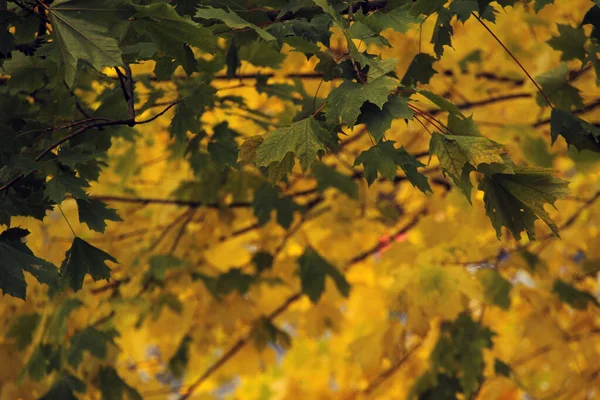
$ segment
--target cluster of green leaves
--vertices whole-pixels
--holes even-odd
[[[430,356],[431,368],[425,375],[421,376],[415,385],[411,399],[416,397],[420,400],[432,399],[447,400],[456,399],[458,395],[463,395],[469,398],[477,392],[484,378],[483,371],[485,366],[483,354],[484,349],[490,349],[493,345],[492,339],[494,335],[492,331],[472,319],[470,315],[463,313],[454,321],[447,321],[442,324],[440,337]],[[510,368],[500,360],[496,360],[496,374],[509,376]]]
[[[433,191],[417,157],[385,135],[395,119],[418,124],[423,117],[439,128],[431,134],[429,154],[437,158],[442,168],[471,202],[472,180],[476,173],[487,211],[499,238],[504,226],[519,240],[523,231],[533,240],[535,220],[540,219],[557,235],[559,230],[544,207],[567,195],[567,183],[552,176],[550,171],[515,165],[504,147],[482,135],[472,119],[443,97],[420,88],[436,73],[433,65],[452,44],[453,25],[475,16],[492,23],[499,8],[533,1],[409,0],[348,2],[339,0],[290,1],[272,0],[259,9],[250,6],[233,9],[214,0],[71,0],[0,2],[0,52],[2,73],[0,91],[0,225],[8,227],[0,235],[0,288],[4,294],[26,299],[25,271],[50,288],[49,295],[81,289],[88,274],[93,280],[110,279],[109,261],[115,263],[116,258],[76,236],[59,268],[33,254],[24,242],[28,232],[12,225],[15,216],[41,219],[68,198],[75,198],[80,222],[103,234],[109,221],[121,221],[116,211],[87,193],[91,182],[98,180],[113,140],[134,141],[137,125],[149,122],[136,116],[157,105],[163,93],[155,81],[172,80],[180,97],[167,107],[175,111],[169,126],[172,156],[187,160],[196,177],[180,185],[173,195],[200,205],[221,208],[250,205],[260,225],[275,217],[278,224],[289,229],[296,214],[311,208],[282,191],[298,159],[301,170],[314,178],[317,192],[332,188],[355,200],[358,196],[357,180],[364,178],[370,185],[379,179],[395,180],[399,173],[425,194]],[[57,346],[64,335],[64,320],[76,305],[65,306],[61,319],[38,328],[40,316],[21,317],[10,334],[18,337],[21,348],[31,342],[34,330],[43,329],[43,338],[24,371],[38,380],[54,370],[60,374],[46,398],[73,398],[73,392],[83,391],[82,382],[61,366],[79,366],[84,351],[103,359],[114,335],[91,326],[71,337],[69,346]],[[284,45],[319,61],[315,68],[324,81],[340,82],[324,99],[306,93],[301,84],[271,84],[266,75],[256,78],[256,90],[290,103],[297,113],[291,121],[276,121],[247,105],[241,97],[219,95],[211,83],[216,77],[235,79],[243,62],[277,70],[285,59]],[[544,94],[539,96],[540,106],[552,105],[551,134],[554,141],[560,135],[579,150],[600,151],[600,130],[575,115],[585,107],[578,90],[569,84],[565,66],[538,77]],[[474,393],[482,370],[468,371],[461,363],[466,354],[481,358],[481,349],[491,346],[491,334],[463,316],[453,326],[446,326],[433,363],[446,372],[435,371],[429,382],[448,381],[455,392]],[[431,40],[435,54],[417,54],[403,76],[396,75],[396,58],[385,59],[361,49],[360,44],[390,46],[382,31],[389,29],[404,33],[427,18],[437,18]],[[558,35],[549,42],[567,62],[576,59],[599,70],[600,8],[594,5],[578,27],[558,25]],[[319,302],[328,275],[343,296],[351,290],[342,273],[310,247],[297,261],[301,290],[314,302]],[[194,279],[201,279],[216,297],[234,291],[245,293],[273,263],[273,254],[258,253],[255,275],[235,269],[216,277],[193,273]],[[357,155],[351,168],[363,168],[350,177],[327,165],[325,156],[340,151],[342,132],[363,124],[374,144]],[[243,109],[270,132],[244,139],[226,124],[210,125],[200,119],[207,110]],[[135,395],[113,370],[101,369],[97,380],[102,390]],[[145,283],[159,285],[167,270],[184,265],[176,259],[154,259]],[[153,75],[133,78],[129,65],[150,60],[156,62]],[[345,37],[348,51],[341,56],[330,51],[330,39],[334,29]],[[446,124],[421,109],[425,100],[449,115]],[[285,342],[275,327],[267,324],[258,331],[275,341]],[[554,288],[567,300],[581,303],[580,293],[572,293],[559,285]],[[167,295],[153,314],[164,305],[177,309],[177,302]],[[142,86],[150,93],[144,103],[135,88]],[[553,0],[534,0],[536,12]],[[464,341],[471,334],[479,338],[474,343]],[[588,37],[582,25],[594,26]],[[505,290],[497,302],[506,305]],[[180,66],[186,76],[174,72]]]
[[[81,301],[74,299],[67,299],[57,306],[56,311],[51,317],[43,317],[37,313],[21,315],[16,318],[6,333],[7,337],[16,339],[17,347],[23,349],[33,344],[31,356],[21,372],[20,380],[28,377],[39,381],[53,373],[56,377],[53,384],[47,393],[41,398],[47,400],[70,399],[77,399],[75,393],[85,393],[88,386],[71,372],[77,370],[84,360],[84,353],[104,361],[112,350],[116,349],[114,339],[119,334],[113,329],[104,329],[91,325],[68,335],[67,330],[69,316],[83,305]],[[103,398],[116,398],[121,399],[126,394],[130,400],[141,399],[139,393],[124,382],[112,367],[101,367],[93,379],[94,384],[102,394]]]

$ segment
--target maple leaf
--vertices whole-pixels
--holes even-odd
[[[86,390],[86,384],[76,377],[66,372],[63,372],[63,376],[58,379],[51,387],[47,393],[40,397],[40,400],[77,400],[75,393],[84,393]]]
[[[203,6],[202,8],[198,9],[195,15],[196,18],[212,19],[216,19],[220,20],[228,26],[235,29],[250,28],[257,32],[259,36],[268,41],[277,40],[274,36],[265,30],[247,21],[242,18],[232,10],[225,11],[224,9],[209,7],[211,6]]]
[[[74,198],[81,199],[87,198],[87,195],[84,189],[89,187],[89,183],[84,179],[68,173],[60,173],[49,180],[46,184],[46,192],[49,198],[56,203],[60,203],[64,200],[66,193],[70,193]]]
[[[257,166],[267,166],[273,162],[281,162],[288,152],[292,152],[299,158],[301,167],[303,171],[307,171],[315,160],[320,152],[324,152],[326,149],[321,139],[327,135],[327,131],[312,117],[310,117],[294,123],[291,126],[278,129],[269,133],[261,144],[257,148],[255,161]]]
[[[585,310],[589,304],[600,306],[600,305],[596,297],[587,292],[578,289],[558,278],[554,283],[552,288],[552,292],[558,295],[561,301],[568,304],[572,307],[579,310]]]
[[[81,289],[86,275],[90,275],[94,281],[102,279],[110,280],[110,269],[105,263],[106,260],[117,263],[116,259],[107,253],[93,246],[79,237],[75,237],[70,248],[66,253],[65,259],[61,265],[60,272],[62,279],[64,279],[75,292]]]
[[[586,50],[584,46],[587,40],[584,30],[580,27],[572,27],[571,25],[561,24],[557,25],[559,36],[553,36],[547,43],[556,50],[562,52],[561,57],[561,61],[569,61],[573,59],[585,60],[586,54]]]
[[[418,93],[422,95],[439,107],[441,109],[457,116],[465,118],[464,116],[458,107],[447,100],[443,97],[427,90],[418,90]]]
[[[479,189],[484,191],[484,200],[487,214],[496,230],[497,237],[500,238],[502,226],[507,227],[516,239],[520,240],[522,231],[526,232],[530,240],[535,239],[534,223],[538,218],[543,220],[550,228],[554,235],[558,235],[558,228],[544,208],[545,204],[553,205],[557,199],[565,198],[568,194],[568,182],[554,177],[546,169],[536,168],[515,168],[514,174],[504,174],[500,173],[486,176],[480,184]]]
[[[595,126],[588,123],[570,112],[557,108],[553,108],[551,116],[551,133],[552,143],[555,142],[559,135],[563,136],[567,143],[576,147],[578,151],[589,150],[596,152],[600,152],[600,129]]]
[[[26,297],[26,290],[27,284],[25,280],[24,270],[32,275],[41,283],[52,286],[56,285],[58,276],[56,267],[52,264],[40,258],[36,257],[33,253],[22,240],[29,235],[29,231],[19,228],[12,228],[0,233],[0,288],[3,294],[7,294],[24,300]]]
[[[109,66],[117,66],[122,64],[121,52],[117,40],[109,35],[110,29],[115,22],[122,18],[122,13],[129,14],[130,10],[126,2],[115,0],[56,0],[48,10],[49,18],[53,27],[52,36],[59,48],[61,61],[64,68],[66,84],[70,87],[74,84],[78,62],[82,60],[87,62],[97,69]],[[92,12],[81,13],[80,9],[86,9]]]
[[[258,219],[259,224],[264,224],[271,219],[271,212],[275,209],[277,212],[277,222],[284,227],[289,228],[293,219],[293,213],[297,207],[293,201],[288,197],[281,197],[277,188],[270,184],[266,184],[256,191],[254,199],[252,204],[255,214]]]
[[[437,61],[435,58],[428,54],[422,53],[418,53],[413,59],[410,64],[401,81],[401,84],[408,87],[416,85],[417,83],[428,84],[430,80],[437,72],[433,67],[433,63]]]
[[[188,335],[185,335],[181,341],[177,349],[173,355],[168,362],[169,368],[173,373],[177,377],[182,377],[184,374],[188,364],[189,360],[190,346],[192,342],[192,338]]]
[[[367,150],[362,152],[356,159],[354,165],[363,164],[365,171],[365,177],[369,185],[373,183],[377,177],[378,173],[389,180],[393,180],[396,176],[396,172],[399,165],[403,169],[411,183],[425,193],[431,191],[427,178],[418,172],[416,168],[425,166],[418,161],[403,148],[397,149],[394,146],[395,141],[386,141],[378,143]]]
[[[324,259],[313,249],[308,247],[302,256],[297,260],[298,264],[298,274],[300,278],[303,293],[307,295],[313,303],[317,303],[325,289],[325,280],[328,275],[332,278],[338,290],[343,296],[348,297],[350,290],[350,286],[341,272],[334,266],[329,263]]]
[[[397,32],[405,33],[410,29],[412,25],[418,24],[423,20],[419,17],[414,15],[410,12],[411,4],[404,4],[389,10],[382,10],[385,12],[378,12],[369,14],[361,21],[365,24],[370,27],[373,31],[380,32],[386,29],[392,29]]]
[[[58,306],[50,319],[47,330],[47,338],[55,342],[62,342],[67,332],[67,322],[70,314],[84,305],[84,303],[77,299],[67,299]]]
[[[436,155],[444,172],[450,175],[457,183],[460,182],[465,166],[469,165],[475,169],[481,164],[503,164],[504,160],[501,156],[505,151],[503,146],[484,137],[478,136],[442,135],[434,131],[430,141],[430,154]]]
[[[351,198],[356,199],[358,198],[358,187],[351,177],[341,174],[332,168],[320,163],[316,163],[312,168],[312,173],[317,179],[319,191],[324,191],[326,188],[333,187],[346,194]]]
[[[190,19],[180,16],[171,5],[164,3],[156,3],[147,5],[135,5],[136,13],[132,16],[135,27],[149,34],[156,45],[168,54],[183,48],[184,43],[195,46],[207,52],[214,52],[216,49],[216,42],[215,37],[209,29],[201,26]]]
[[[327,99],[329,107],[326,113],[327,123],[333,125],[344,123],[351,127],[353,127],[360,113],[362,105],[368,101],[381,109],[387,101],[392,90],[398,86],[397,82],[391,77],[383,76],[365,84],[360,84],[356,82],[346,81],[336,88],[332,90]]]
[[[123,399],[125,394],[128,400],[142,400],[142,397],[137,390],[127,384],[118,374],[114,368],[104,366],[99,368],[97,375],[95,379],[102,394],[102,399],[108,400],[117,399]]]
[[[377,143],[384,137],[385,132],[391,128],[393,120],[400,118],[409,120],[413,118],[413,111],[408,105],[408,99],[397,96],[392,96],[381,108],[369,102],[364,103],[361,109],[361,113],[356,122],[360,124],[364,123]]]
[[[572,107],[579,109],[584,107],[583,100],[578,89],[569,84],[567,77],[568,71],[568,66],[564,63],[557,68],[540,75],[535,78],[550,101],[560,109],[568,110]],[[546,105],[546,101],[540,93],[536,93],[536,100],[538,105],[542,106]]]
[[[76,198],[78,209],[79,222],[87,224],[86,225],[91,229],[97,232],[104,233],[106,226],[106,220],[118,222],[122,220],[114,209],[108,207],[103,201],[96,199],[87,199]]]
[[[488,269],[479,270],[477,275],[484,288],[485,299],[487,303],[496,305],[505,310],[509,309],[511,302],[510,293],[512,289],[512,284],[507,280],[497,271]]]
[[[101,331],[91,326],[89,326],[84,329],[74,334],[70,339],[71,344],[67,353],[67,359],[69,364],[75,368],[77,368],[83,360],[83,355],[85,351],[100,359],[105,359],[108,351],[108,344],[113,343],[114,345],[113,338],[110,334]]]
[[[38,313],[19,315],[13,322],[6,333],[7,338],[16,338],[16,345],[17,349],[22,350],[32,343],[35,331],[38,327],[41,317]]]

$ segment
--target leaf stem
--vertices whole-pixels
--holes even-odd
[[[526,75],[529,79],[535,86],[539,92],[543,97],[550,108],[552,109],[554,108],[548,97],[544,92],[540,86],[519,61],[506,46],[494,33],[475,13],[471,13],[479,22],[492,36],[503,48],[507,53],[515,62]]]
[[[60,205],[61,204],[57,204],[57,206],[64,219],[69,227],[73,235],[76,237],[77,235],[74,230],[72,226],[66,216]]]

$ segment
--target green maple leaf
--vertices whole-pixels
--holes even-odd
[[[392,121],[396,119],[413,119],[413,111],[408,105],[408,99],[398,96],[393,96],[381,108],[367,101],[361,108],[361,113],[357,120],[358,124],[364,123],[377,143],[384,137],[385,132],[391,128]]]
[[[277,213],[277,221],[282,227],[289,228],[293,219],[293,213],[296,208],[295,203],[288,197],[282,197],[276,187],[270,184],[266,184],[256,191],[254,199],[252,204],[255,214],[258,219],[259,224],[264,224],[271,219],[271,212],[276,209]]]
[[[349,36],[353,39],[359,40],[363,41],[366,45],[380,45],[390,47],[389,41],[378,33],[380,32],[373,29],[364,23],[360,21],[355,21],[352,25],[347,31]]]
[[[592,304],[596,306],[600,306],[598,300],[588,292],[582,291],[559,279],[554,281],[552,292],[558,295],[561,301],[568,304],[572,307],[579,310],[585,310],[588,306],[588,304]]]
[[[551,133],[552,143],[554,143],[559,135],[563,136],[567,143],[576,147],[578,151],[589,150],[596,152],[600,152],[600,129],[592,125],[581,119],[572,113],[558,108],[553,108],[551,116]]]
[[[130,386],[120,377],[115,369],[111,367],[103,366],[99,368],[95,381],[99,388],[102,395],[102,400],[120,400],[126,398],[129,400],[142,400],[142,397],[137,390]],[[125,398],[124,395],[128,395]]]
[[[238,133],[228,128],[228,123],[224,122],[214,126],[214,132],[208,144],[207,149],[210,154],[213,161],[218,165],[236,167],[238,157],[239,149],[235,139]]]
[[[110,268],[104,263],[108,260],[117,263],[116,259],[107,253],[93,246],[79,237],[75,237],[71,247],[67,252],[64,260],[61,265],[60,273],[62,278],[66,281],[73,290],[77,291],[81,289],[86,275],[90,275],[94,281],[102,279],[110,280]]]
[[[457,116],[464,118],[464,116],[458,107],[447,100],[443,97],[427,90],[418,90],[418,93],[422,95],[439,107],[441,109]]]
[[[535,0],[535,3],[534,8],[536,12],[538,12],[543,9],[546,5],[549,5],[554,3],[554,0]]]
[[[398,151],[397,159],[397,163],[406,175],[409,181],[415,187],[416,187],[424,193],[431,193],[432,191],[428,181],[425,175],[419,173],[417,169],[425,166],[412,155],[410,154],[402,147]]]
[[[256,136],[247,137],[244,141],[239,148],[238,158],[238,162],[250,163],[255,162],[258,148],[264,141],[264,137],[261,135],[254,135]]]
[[[441,7],[437,12],[438,14],[430,43],[434,45],[434,51],[439,60],[443,54],[444,50],[444,46],[452,47],[453,26],[451,22],[454,15],[449,9]]]
[[[192,342],[192,338],[188,335],[184,336],[175,352],[168,362],[169,368],[173,373],[176,377],[182,377],[185,373],[189,360],[190,350],[190,345]]]
[[[60,343],[64,341],[67,330],[67,322],[70,314],[74,311],[80,308],[83,304],[80,300],[71,298],[73,299],[64,300],[52,315],[48,324],[46,336],[51,341]]]
[[[90,229],[103,234],[107,225],[105,221],[108,220],[117,222],[122,220],[114,209],[110,208],[103,201],[96,199],[90,199],[88,200],[80,198],[76,199],[78,210],[79,221],[86,224]]]
[[[456,14],[458,19],[459,20],[464,23],[468,20],[473,12],[479,13],[479,3],[475,0],[456,0],[450,4],[449,9],[452,13]]]
[[[401,33],[405,33],[410,29],[412,25],[421,23],[422,18],[414,15],[410,12],[411,4],[405,4],[388,11],[386,10],[379,10],[378,12],[370,13],[361,21],[375,31],[380,32],[387,29],[392,29],[397,32]]]
[[[255,322],[252,327],[251,335],[255,345],[260,350],[264,349],[269,344],[273,344],[279,346],[284,349],[291,347],[292,341],[290,335],[276,326],[267,317],[260,317]]]
[[[36,56],[27,56],[19,52],[12,53],[12,58],[5,61],[2,65],[3,72],[11,76],[8,84],[9,92],[14,95],[22,91],[30,93],[44,86],[46,77],[45,73],[48,68],[48,61]]]
[[[504,226],[508,228],[516,239],[520,240],[522,231],[526,232],[530,240],[535,239],[534,223],[538,218],[543,220],[550,228],[554,234],[558,236],[558,228],[544,208],[545,204],[553,205],[558,198],[565,198],[568,194],[568,182],[553,177],[548,170],[539,168],[514,168],[514,174],[507,174],[497,173],[486,176],[480,184],[479,189],[484,191],[484,200],[487,214],[496,230],[497,238],[501,237],[501,228]]]
[[[350,286],[341,272],[334,266],[329,263],[324,259],[313,249],[308,247],[302,256],[297,260],[298,264],[298,274],[300,277],[302,292],[308,296],[313,303],[317,303],[325,289],[325,282],[327,275],[332,278],[338,290],[343,296],[348,297],[350,290]]]
[[[303,171],[307,171],[315,160],[320,152],[324,152],[326,148],[321,139],[326,137],[328,133],[313,117],[310,117],[294,123],[291,126],[278,129],[269,133],[264,140],[258,147],[256,151],[256,166],[267,166],[273,162],[281,162],[288,153],[292,152],[299,158],[301,167]]]
[[[401,81],[401,84],[408,87],[416,85],[417,83],[428,84],[430,80],[437,72],[433,67],[433,63],[438,60],[428,54],[422,53],[418,53],[413,59]]]
[[[449,114],[447,126],[449,130],[453,135],[462,136],[471,136],[482,137],[478,127],[473,119],[472,115],[464,118],[456,116],[455,114]]]
[[[378,172],[382,176],[390,180],[395,179],[397,168],[398,168],[397,161],[399,161],[398,154],[393,141],[386,141],[384,142],[380,142],[363,152],[355,159],[354,166],[361,164],[363,164],[366,179],[369,185],[373,183],[377,178]]]
[[[110,36],[112,25],[123,18],[122,13],[128,14],[130,9],[124,1],[112,0],[56,0],[48,10],[48,15],[52,28],[52,35],[53,43],[59,48],[60,60],[65,70],[65,80],[69,88],[73,85],[79,60],[86,61],[99,71],[104,67],[118,66],[122,64],[121,52],[116,39]]]
[[[79,199],[84,199],[88,197],[84,189],[89,187],[89,183],[84,179],[73,174],[65,173],[59,173],[46,183],[46,193],[51,200],[56,203],[60,203],[64,200],[66,193],[71,193],[72,196]]]
[[[205,6],[199,9],[198,9],[195,15],[196,18],[211,19],[219,19],[229,27],[235,29],[250,28],[257,32],[263,39],[268,41],[277,40],[274,36],[265,30],[247,21],[242,18],[232,10],[226,11],[224,9],[209,7],[211,6]]]
[[[335,10],[331,5],[328,0],[313,0],[313,1],[316,5],[320,7],[336,21],[338,20],[339,16],[337,12]]]
[[[485,299],[487,303],[496,305],[505,310],[509,309],[511,302],[510,293],[512,289],[512,284],[507,280],[497,271],[489,269],[483,269],[477,272],[477,276],[483,286]]]
[[[557,24],[559,36],[553,36],[548,42],[549,45],[556,50],[562,52],[561,61],[569,61],[573,59],[578,59],[582,61],[586,58],[586,53],[585,44],[587,40],[584,30],[580,27],[575,27],[565,24]]]
[[[468,314],[464,313],[458,317],[453,325],[447,329],[442,329],[450,334],[453,345],[453,350],[455,361],[457,361],[462,373],[459,379],[462,387],[466,396],[470,396],[478,388],[483,377],[484,362],[483,349],[490,348],[493,346],[492,338],[494,334],[490,329],[476,322]],[[442,365],[452,368],[450,365],[445,365],[447,360],[440,360]]]
[[[29,231],[19,228],[12,228],[5,231],[0,234],[0,288],[3,294],[7,294],[24,300],[26,297],[26,289],[27,285],[25,280],[24,271],[28,272],[36,278],[40,283],[53,286],[57,285],[58,277],[56,266],[40,258],[36,257],[22,240],[29,234]]]
[[[450,175],[456,182],[460,181],[464,169],[467,164],[475,168],[482,164],[493,164],[491,163],[504,164],[501,154],[505,153],[503,146],[484,137],[451,135],[444,135],[434,132],[430,141],[430,154],[436,155],[444,172]]]
[[[389,180],[393,180],[396,176],[396,171],[399,166],[404,170],[410,182],[424,192],[432,191],[425,176],[418,172],[416,168],[424,166],[403,148],[397,149],[394,146],[395,141],[386,141],[380,142],[360,154],[354,162],[354,166],[363,164],[365,172],[365,177],[369,185],[375,181],[378,173]]]
[[[579,109],[584,108],[583,100],[578,89],[569,84],[567,79],[568,69],[567,65],[564,63],[557,68],[535,77],[544,92],[552,103],[561,109],[568,110],[572,107]],[[536,99],[538,105],[543,106],[547,105],[543,96],[537,92]]]
[[[184,43],[195,46],[209,53],[216,51],[216,39],[210,30],[201,26],[190,19],[180,16],[172,6],[165,3],[155,3],[146,6],[136,5],[134,10],[138,11],[133,15],[133,21],[136,28],[149,34],[155,44],[162,50],[168,54],[183,48]]]
[[[415,0],[410,11],[414,15],[418,15],[423,14],[427,16],[440,11],[443,7],[447,0]]]
[[[287,177],[292,171],[295,164],[294,153],[288,152],[281,162],[272,162],[267,168],[267,174],[269,178],[272,182],[276,182],[281,180]]]
[[[84,329],[74,334],[70,339],[71,344],[67,353],[67,360],[69,364],[75,368],[77,368],[83,360],[83,355],[85,351],[102,360],[106,358],[108,350],[108,344],[113,343],[114,345],[113,338],[110,334],[101,331],[91,326],[89,326]]]
[[[86,391],[86,384],[76,377],[66,372],[63,372],[63,376],[56,381],[53,384],[47,393],[40,397],[40,400],[77,400],[76,392],[83,393]]]
[[[7,338],[16,338],[16,346],[18,350],[22,350],[31,344],[33,340],[33,336],[39,324],[41,317],[39,313],[33,313],[29,314],[24,314],[17,317],[12,323],[6,334]]]
[[[233,268],[228,271],[218,276],[215,286],[216,292],[219,294],[228,294],[234,291],[236,291],[241,294],[245,294],[249,291],[250,287],[257,280],[254,276],[243,272],[238,268]]]
[[[284,54],[280,52],[279,48],[271,42],[259,41],[255,41],[240,48],[239,53],[239,57],[241,60],[245,60],[256,66],[265,67],[278,68],[285,58]]]
[[[335,188],[341,192],[346,194],[351,198],[358,199],[358,187],[351,177],[337,172],[336,170],[321,163],[316,163],[312,168],[312,175],[316,177],[318,184],[318,190],[321,192],[330,187]]]
[[[155,255],[150,258],[150,268],[146,273],[143,278],[143,282],[146,283],[152,281],[156,281],[163,282],[168,271],[174,268],[180,268],[185,266],[185,263],[178,259],[170,255]]]
[[[387,101],[392,90],[398,86],[397,82],[393,79],[387,76],[383,76],[368,83],[362,85],[356,82],[345,81],[339,86],[330,92],[327,100],[329,107],[326,113],[327,123],[333,125],[344,123],[351,127],[353,127],[360,113],[362,105],[368,101],[381,109]]]

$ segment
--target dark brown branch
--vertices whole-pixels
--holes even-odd
[[[169,104],[167,107],[157,114],[152,117],[145,120],[137,121],[136,124],[145,124],[153,121],[163,115],[173,107],[178,104],[181,100],[178,100]]]
[[[119,67],[115,67],[116,72],[123,92],[124,97],[126,101],[128,109],[128,114],[130,118],[130,126],[135,125],[135,118],[136,114],[134,106],[135,97],[134,96],[134,82],[131,69],[129,65],[125,63],[123,67],[125,71],[125,74],[122,73]]]
[[[96,295],[104,292],[114,288],[118,288],[121,285],[127,283],[131,280],[131,279],[127,277],[119,280],[113,280],[109,283],[99,287],[90,290],[90,293]]]
[[[365,395],[369,395],[373,393],[378,387],[388,379],[393,376],[410,357],[413,353],[419,349],[422,343],[419,343],[411,348],[400,360],[385,370],[374,379],[367,387],[363,392]]]
[[[97,195],[95,196],[90,196],[91,199],[96,199],[109,202],[128,203],[147,205],[151,204],[172,205],[190,207],[198,208],[203,207],[217,209],[222,207],[235,208],[240,208],[251,207],[251,202],[236,202],[228,204],[205,203],[201,201],[184,200],[176,199],[147,198],[139,197],[126,197],[107,195]]]

